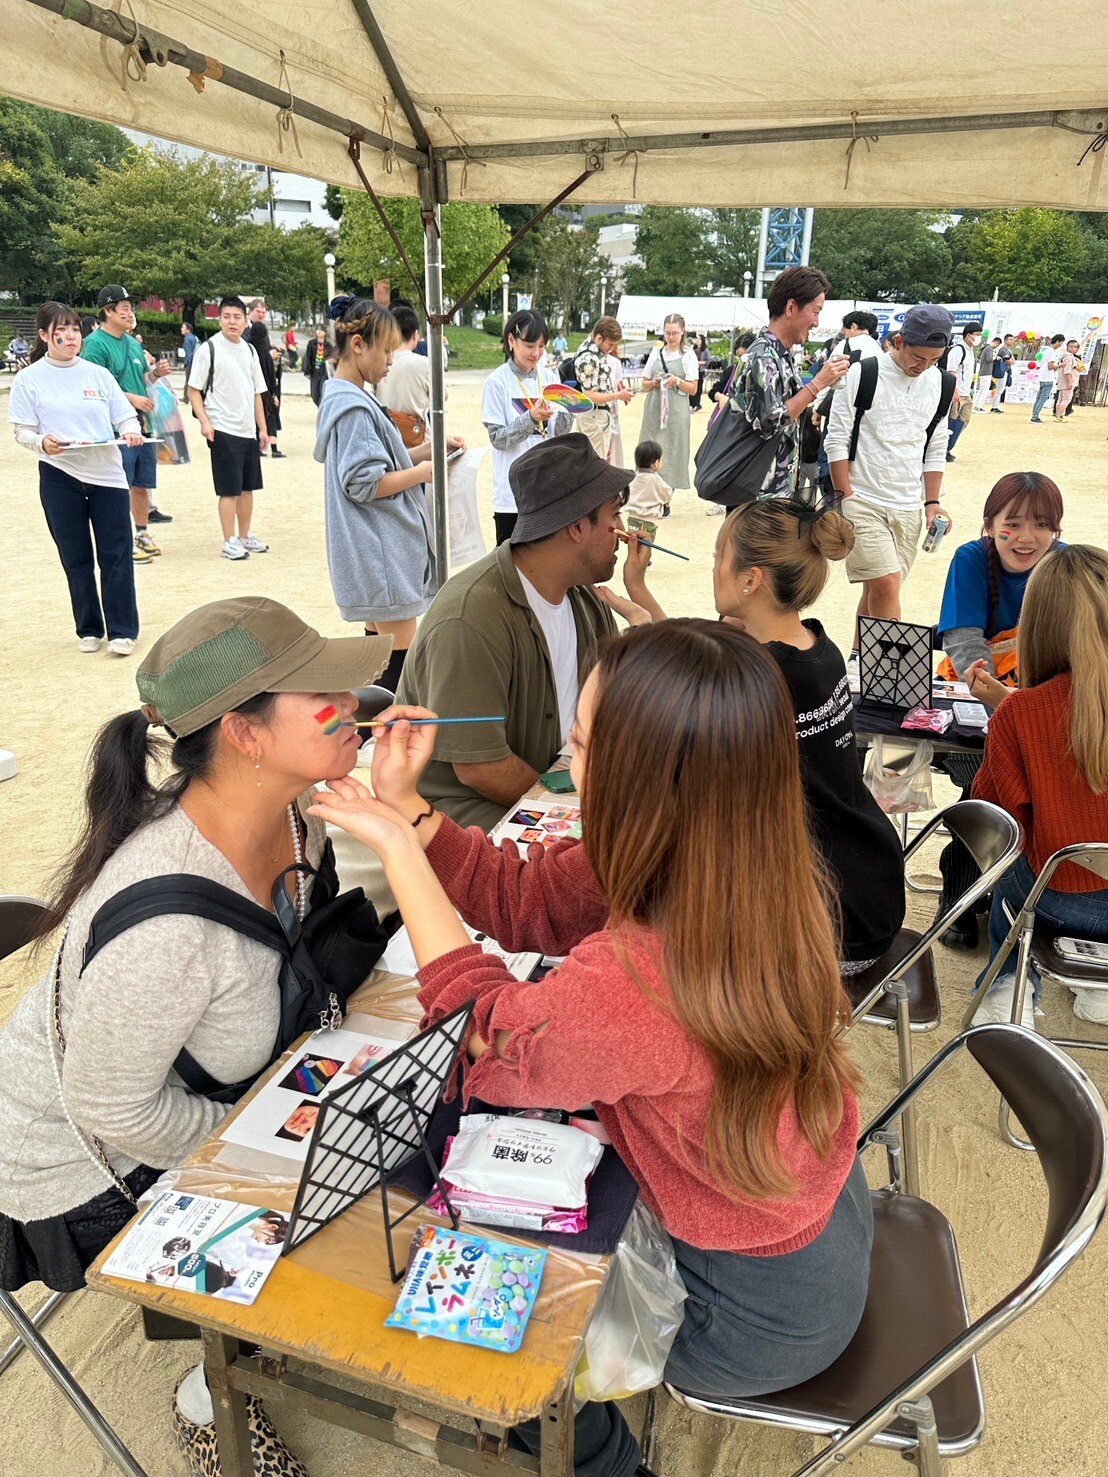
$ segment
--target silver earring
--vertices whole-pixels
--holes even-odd
[[[260,760],[260,755],[256,755],[254,765],[257,776],[257,787],[262,788],[262,782],[260,776],[261,765]]]

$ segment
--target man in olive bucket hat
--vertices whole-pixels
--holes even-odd
[[[610,465],[595,452],[584,434],[561,435],[528,451],[513,464],[508,475],[519,512],[511,540],[449,579],[433,600],[408,655],[397,694],[398,703],[422,706],[445,716],[506,715],[503,724],[461,725],[439,731],[433,758],[420,781],[420,793],[460,824],[490,828],[556,759],[572,723],[579,687],[595,662],[599,642],[616,631],[610,610],[592,587],[611,578],[616,566],[621,512],[634,471]]]

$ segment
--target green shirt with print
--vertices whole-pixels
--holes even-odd
[[[444,716],[506,715],[503,724],[462,725],[440,729],[432,759],[420,781],[419,792],[460,825],[478,825],[487,831],[502,818],[505,808],[460,782],[453,765],[496,762],[515,755],[542,774],[550,767],[561,749],[561,727],[554,674],[544,634],[529,605],[507,542],[449,579],[430,605],[405,661],[396,701],[426,707]],[[617,630],[610,612],[590,588],[581,585],[567,592],[576,625],[579,679],[582,685],[595,662],[600,641]]]
[[[147,365],[144,349],[129,333],[117,338],[102,328],[98,328],[85,340],[81,352],[82,358],[106,368],[113,375],[124,394],[149,397],[149,388],[146,383]]]

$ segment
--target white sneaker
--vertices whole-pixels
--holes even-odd
[[[1015,987],[1013,979],[1007,979],[991,989],[980,1004],[971,1021],[972,1026],[995,1023],[1011,1023]],[[1036,1030],[1032,988],[1029,980],[1025,993],[1021,1023],[1028,1030]]]
[[[221,556],[230,560],[241,560],[249,557],[249,552],[244,546],[242,540],[237,537],[233,537],[222,544]]]
[[[108,641],[108,651],[116,656],[129,657],[134,653],[136,642],[130,638],[114,638]]]
[[[1108,1024],[1108,991],[1095,988],[1074,988],[1073,1012],[1076,1018],[1089,1022],[1104,1025]]]
[[[728,511],[723,505],[711,503],[706,510],[706,516],[719,516],[723,515]]]
[[[100,651],[102,643],[102,638],[91,636],[86,636],[78,639],[78,648],[79,652],[86,654],[96,653]]]
[[[269,545],[255,537],[252,533],[248,533],[246,536],[239,539],[241,546],[249,553],[261,553],[269,551]]]

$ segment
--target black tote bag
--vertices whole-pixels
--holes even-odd
[[[695,456],[694,484],[699,497],[730,508],[760,497],[769,472],[775,463],[783,432],[778,432],[767,439],[760,434],[730,402],[710,424],[704,439]]]

